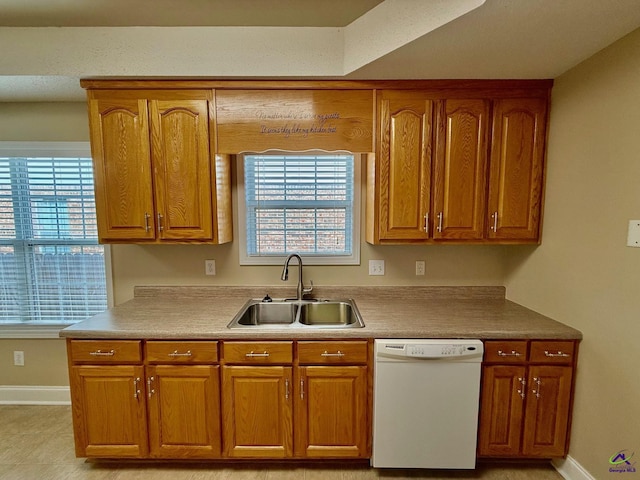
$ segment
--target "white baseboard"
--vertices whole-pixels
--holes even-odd
[[[0,386],[0,404],[29,405],[70,405],[70,388],[67,386]]]
[[[565,459],[553,459],[552,464],[559,473],[567,480],[595,480],[595,478],[574,459],[570,455]]]

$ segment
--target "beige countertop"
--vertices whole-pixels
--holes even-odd
[[[505,299],[505,291],[502,287],[316,287],[312,296],[318,298],[353,299],[365,323],[365,328],[258,327],[230,329],[226,326],[249,298],[263,298],[266,293],[274,298],[284,298],[295,294],[295,287],[263,287],[214,286],[210,287],[136,287],[134,299],[62,330],[60,336],[69,338],[152,339],[226,339],[255,338],[266,339],[411,338],[548,339],[582,339],[580,331]]]

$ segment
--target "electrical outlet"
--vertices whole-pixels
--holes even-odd
[[[14,358],[14,366],[24,366],[24,351],[15,351],[13,352]]]
[[[209,276],[215,276],[216,274],[216,269],[215,260],[205,260],[205,274]]]
[[[426,270],[425,262],[424,260],[420,260],[415,262],[415,272],[416,276],[424,276],[425,274],[425,268]]]
[[[634,247],[640,247],[640,220],[630,220],[629,222],[628,233],[627,246]]]
[[[385,267],[384,260],[369,260],[369,275],[384,275],[385,273]]]

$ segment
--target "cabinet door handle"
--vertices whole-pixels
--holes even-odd
[[[245,354],[245,357],[251,358],[258,357],[263,357],[265,358],[270,356],[270,354],[266,351],[265,351],[262,353],[254,353],[254,351],[252,351],[250,352]]]
[[[491,216],[493,220],[493,224],[491,228],[491,229],[493,232],[497,232],[498,213],[496,210]]]
[[[288,400],[290,395],[289,380],[290,379],[285,379],[285,399],[287,399]]]
[[[304,400],[304,379],[301,379],[300,382],[300,396],[301,400]]]
[[[438,219],[438,223],[437,230],[438,232],[442,232],[443,226],[443,212],[439,212],[437,215]]]
[[[158,229],[161,233],[164,229],[164,228],[162,224],[163,216],[163,215],[159,213],[157,214],[158,224]]]
[[[152,376],[147,379],[148,392],[148,396],[150,399],[155,392],[155,391],[152,387],[152,385],[154,381],[155,380],[153,376]]]
[[[518,393],[522,400],[524,400],[526,395],[525,390],[526,381],[524,378],[520,377],[518,377],[518,380],[522,387],[522,388],[517,390],[517,394]]]
[[[173,353],[169,353],[168,356],[171,357],[191,357],[192,355],[191,351],[189,349],[188,351],[184,353],[179,353],[176,349]]]
[[[429,232],[429,213],[427,213],[424,217],[425,219],[425,221],[424,230],[427,235]]]
[[[96,350],[98,351],[95,351],[88,353],[93,356],[113,356],[115,355],[115,351],[113,349],[109,351]]]
[[[138,399],[141,393],[140,389],[139,388],[140,377],[138,377],[133,380],[134,390],[134,398],[137,399]]]
[[[513,356],[518,357],[522,355],[522,354],[514,350],[513,349],[510,353],[502,351],[503,350],[498,350],[498,356],[504,357]]]
[[[534,377],[533,381],[536,385],[536,386],[533,390],[532,388],[532,393],[535,395],[536,399],[539,399],[541,395],[541,382],[540,378]]]
[[[544,351],[545,356],[548,357],[570,357],[570,354],[565,353],[561,351],[557,351],[557,353],[552,353],[548,351]]]
[[[329,353],[329,352],[325,350],[324,352],[320,354],[320,356],[325,357],[344,357],[345,355],[344,353],[339,350],[335,353]]]
[[[145,231],[148,232],[150,231],[150,227],[149,220],[151,216],[148,212],[145,212],[144,216],[145,218]]]

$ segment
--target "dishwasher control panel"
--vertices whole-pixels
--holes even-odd
[[[475,340],[420,340],[402,341],[389,339],[385,341],[377,340],[377,354],[388,357],[402,358],[427,359],[450,358],[465,358],[472,357],[481,358],[483,353],[482,342]]]

